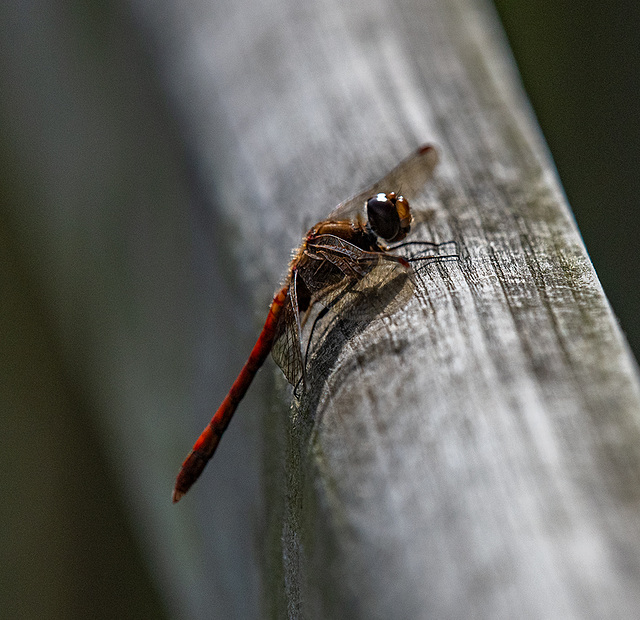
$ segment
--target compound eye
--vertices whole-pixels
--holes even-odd
[[[385,193],[380,193],[367,200],[367,214],[370,226],[373,232],[384,240],[392,240],[400,233],[400,220],[395,203],[395,196],[390,199]]]

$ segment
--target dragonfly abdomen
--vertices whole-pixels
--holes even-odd
[[[226,429],[239,403],[246,393],[255,375],[269,354],[278,330],[278,325],[282,310],[287,298],[289,286],[285,285],[274,297],[266,320],[260,335],[240,373],[231,387],[227,395],[210,421],[195,443],[191,451],[185,460],[177,477],[172,497],[174,503],[179,501],[201,474],[208,461],[212,458],[222,435]]]

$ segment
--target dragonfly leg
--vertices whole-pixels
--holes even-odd
[[[300,309],[298,301],[298,272],[295,268],[292,273],[292,285],[289,290],[291,299],[291,306],[294,312],[297,334],[297,345],[300,349],[300,358],[302,358],[302,328],[300,316]],[[304,388],[306,389],[307,382],[306,381],[306,364],[302,363],[302,367],[301,380]]]
[[[427,241],[412,241],[406,242],[389,247],[388,250],[391,251],[399,249],[404,247],[411,246],[417,246],[415,245],[426,246],[432,249],[438,249],[444,246],[450,245],[454,245],[456,249],[456,254],[458,249],[458,244],[454,239],[449,241],[439,243]]]
[[[304,365],[306,368],[308,355],[311,344],[314,331],[317,323],[325,317],[329,311],[329,308],[323,307],[314,320],[312,325],[307,343],[305,350],[304,361]]]
[[[304,352],[303,365],[304,372],[300,379],[294,388],[294,396],[299,399],[301,385],[306,386],[306,370],[309,351],[314,331],[317,324],[330,310],[324,306],[322,309],[314,319]],[[309,317],[311,308],[309,308],[304,316],[302,324],[304,324]]]
[[[437,255],[423,256],[415,256],[408,259],[410,263],[419,262],[424,263],[415,269],[414,267],[414,273],[418,273],[425,268],[427,263],[432,262],[437,262],[444,261],[449,259],[453,259],[460,260],[460,256],[456,252],[456,254]]]

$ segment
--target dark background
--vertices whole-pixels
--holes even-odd
[[[158,575],[152,575],[150,541],[139,542],[151,527],[132,518],[132,506],[119,489],[103,428],[95,424],[95,402],[78,377],[89,376],[87,369],[70,367],[42,278],[34,267],[33,247],[25,247],[20,212],[35,205],[46,216],[50,197],[41,191],[38,170],[26,168],[18,155],[19,127],[0,137],[0,335],[0,433],[2,444],[0,463],[6,497],[0,510],[0,526],[4,533],[0,548],[0,608],[13,618],[48,617],[159,618],[169,595],[161,596]],[[639,4],[536,0],[495,0],[528,93],[594,265],[637,358],[640,351],[640,328],[636,319],[640,307],[638,245],[640,218],[638,213],[640,132],[639,131]],[[148,142],[149,160],[128,162],[122,178],[133,184],[152,168],[178,172],[153,194],[140,183],[138,203],[150,202],[144,226],[153,227],[161,218],[155,208],[168,195],[167,212],[189,202],[185,166],[180,159],[179,138],[142,38],[124,5],[114,1],[101,4],[44,1],[33,3],[35,13],[48,6],[41,19],[70,30],[82,57],[74,60],[74,71],[96,77],[88,100],[103,107],[84,107],[85,95],[69,96],[69,103],[91,113],[83,119],[96,145],[113,147],[114,158],[129,145]],[[65,95],[65,87],[37,61],[30,77],[18,71],[0,76],[0,119],[13,123],[7,93],[25,86],[47,98],[51,92]],[[0,59],[5,69],[14,57],[6,46],[11,37],[9,21],[15,1],[0,8]],[[178,327],[180,309],[163,308],[159,300],[148,335],[152,341],[173,320]],[[75,136],[61,131],[70,117],[50,118],[52,144],[58,137],[73,156]],[[163,277],[174,279],[165,285],[172,289],[189,272],[187,263],[171,274],[172,256],[168,255]],[[90,185],[90,175],[101,173],[89,154],[77,172]],[[166,229],[158,233],[170,247],[174,242],[177,224],[165,213]],[[158,373],[175,364],[170,352],[157,350]],[[183,355],[184,336],[176,331],[176,356]],[[47,28],[26,43],[36,49]],[[157,394],[158,403],[169,399],[174,387],[167,385],[167,394]],[[55,109],[53,97],[34,109]],[[161,489],[175,472],[161,472]],[[115,269],[108,277],[116,284],[123,274]],[[25,135],[32,131],[38,119],[24,125]],[[128,78],[122,79],[121,63],[126,63]],[[110,135],[112,126],[120,127],[121,136]],[[140,325],[131,317],[132,335]],[[157,243],[157,237],[133,241]]]

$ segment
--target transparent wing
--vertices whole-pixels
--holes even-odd
[[[299,314],[297,301],[295,297],[295,281],[290,287],[280,318],[277,332],[271,351],[273,359],[281,369],[287,379],[293,386],[297,386],[300,380],[304,378],[303,360],[301,348]]]
[[[299,274],[313,295],[313,300],[320,303],[342,317],[352,319],[365,319],[392,312],[406,304],[413,293],[413,275],[411,269],[405,261],[389,254],[365,251],[338,237],[330,235],[321,235],[308,244],[305,259],[300,262],[297,268]]]
[[[363,191],[338,205],[326,219],[330,221],[355,220],[359,214],[363,212],[365,201],[372,196],[381,192],[385,193],[394,192],[402,195],[410,201],[421,191],[431,176],[438,160],[437,152],[432,145],[423,145],[414,153],[402,161],[393,169],[378,181]]]

